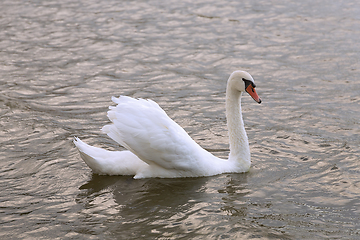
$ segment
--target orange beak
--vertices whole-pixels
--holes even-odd
[[[248,94],[258,103],[260,104],[261,103],[261,99],[260,98],[256,92],[254,86],[253,88],[252,84],[251,84],[245,89]]]

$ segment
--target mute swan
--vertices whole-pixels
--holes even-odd
[[[242,117],[241,106],[241,94],[246,91],[256,102],[261,103],[261,100],[255,90],[255,84],[251,75],[244,71],[235,71],[229,76],[226,93],[226,113],[230,144],[230,153],[227,161],[216,157],[202,148],[176,123],[172,120],[158,104],[151,100],[136,99],[122,95],[118,98],[112,97],[112,101],[118,106],[109,106],[108,117],[112,123],[103,127],[102,131],[118,143],[125,147],[129,151],[109,151],[87,145],[78,138],[74,138],[74,143],[79,151],[82,158],[94,173],[106,175],[134,175],[134,178],[149,178],[153,177],[166,178],[192,177],[209,176],[224,173],[236,173],[247,172],[251,165],[249,144]]]

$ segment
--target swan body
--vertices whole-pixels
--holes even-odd
[[[118,105],[109,107],[108,117],[112,123],[104,126],[101,130],[119,144],[125,147],[128,151],[109,151],[88,145],[76,137],[74,143],[79,151],[81,157],[95,173],[105,175],[134,175],[134,178],[149,178],[153,177],[166,178],[211,176],[223,173],[234,173],[247,172],[251,165],[249,145],[243,122],[241,110],[241,96],[243,92],[248,92],[257,103],[262,103],[255,90],[255,83],[250,74],[244,71],[235,71],[229,77],[226,94],[226,113],[229,132],[230,150],[229,158],[225,160],[216,157],[198,145],[177,123],[172,120],[158,104],[151,100],[139,99],[123,96],[118,98],[112,97],[112,101]]]

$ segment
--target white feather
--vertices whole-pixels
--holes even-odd
[[[85,143],[78,138],[74,138],[74,143],[79,151],[82,158],[93,171],[95,173],[102,175],[134,175],[141,169],[149,165],[142,161],[135,155],[129,151],[107,151],[107,150],[91,146]]]
[[[98,174],[119,175],[135,175],[135,178],[158,177],[170,178],[177,177],[194,177],[215,175],[226,172],[244,172],[250,169],[250,155],[247,137],[242,120],[240,102],[241,92],[245,91],[243,78],[253,81],[252,77],[247,72],[237,71],[232,74],[229,79],[227,93],[227,108],[228,126],[230,134],[230,155],[229,160],[223,160],[216,157],[202,148],[176,123],[172,120],[158,104],[151,100],[136,99],[122,95],[118,98],[112,97],[112,101],[118,105],[109,107],[108,117],[112,123],[103,127],[102,131],[115,141],[130,151],[112,152],[90,146],[84,143],[77,137],[74,142],[79,151],[82,158],[93,171]]]

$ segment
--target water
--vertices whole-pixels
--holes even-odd
[[[356,1],[303,1],[299,2],[267,1],[126,1],[105,0],[47,1],[3,0],[0,4],[0,140],[0,218],[0,239],[285,239],[358,239],[360,234],[360,167],[359,92],[360,8]],[[253,166],[248,174],[227,174],[203,178],[134,180],[130,177],[94,175],[80,158],[72,143],[72,138],[77,135],[89,144],[110,149],[119,149],[116,143],[100,132],[100,128],[108,122],[106,115],[111,96],[126,95],[153,99],[201,145],[219,157],[227,157],[228,143],[224,107],[226,80],[231,72],[238,69],[247,70],[255,78],[263,103],[259,106],[248,95],[243,98],[244,118],[251,148]]]

